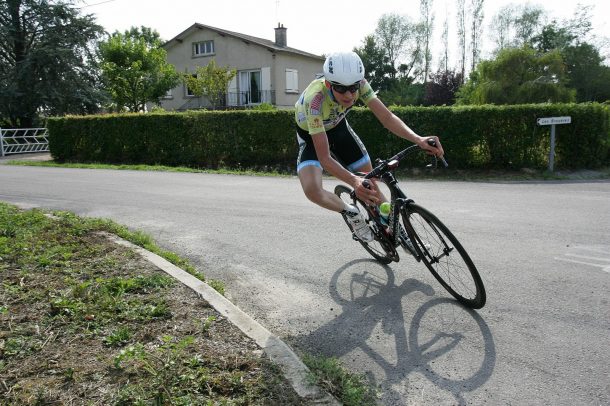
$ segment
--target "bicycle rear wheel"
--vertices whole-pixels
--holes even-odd
[[[372,256],[381,263],[386,264],[399,260],[398,254],[389,239],[384,235],[384,231],[380,229],[376,222],[372,218],[367,206],[357,199],[353,199],[351,196],[352,189],[343,185],[336,185],[334,193],[346,203],[356,206],[373,232],[374,240],[370,242],[366,242],[359,239],[357,240],[364,248]],[[352,227],[343,214],[345,222],[353,233]]]
[[[425,265],[444,288],[460,302],[466,306],[475,309],[480,309],[486,304],[486,294],[482,280],[473,262],[466,251],[457,239],[445,225],[435,216],[427,210],[415,204],[408,204],[402,211],[403,221],[408,235]]]

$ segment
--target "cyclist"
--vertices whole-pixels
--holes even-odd
[[[373,241],[373,235],[357,208],[344,202],[333,193],[324,189],[322,182],[323,169],[335,177],[348,184],[355,190],[357,196],[367,204],[379,204],[386,200],[373,181],[369,183],[370,189],[363,185],[364,178],[357,176],[353,172],[368,172],[372,170],[372,164],[365,147],[357,135],[347,122],[346,115],[357,100],[361,99],[370,109],[383,126],[396,135],[415,143],[432,154],[443,157],[444,152],[438,137],[422,137],[417,134],[387,108],[377,97],[370,85],[364,77],[364,66],[359,56],[354,51],[329,54],[323,66],[324,77],[312,81],[302,94],[295,105],[295,116],[299,149],[297,164],[297,173],[306,197],[314,203],[324,208],[344,214],[352,226],[357,237],[364,241]],[[437,147],[432,147],[427,143],[427,139],[434,139]]]

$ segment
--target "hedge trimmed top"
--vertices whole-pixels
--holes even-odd
[[[182,113],[121,114],[88,116],[72,116],[49,119],[50,147],[53,158],[59,161],[133,164],[154,164],[210,168],[295,168],[297,153],[296,131],[293,110],[256,111],[240,111],[194,111]],[[453,168],[545,168],[548,163],[550,126],[537,126],[537,119],[541,117],[572,116],[572,123],[557,127],[555,168],[575,169],[594,168],[610,164],[610,114],[608,106],[597,104],[536,104],[532,105],[440,107],[395,107],[390,109],[420,135],[438,135],[441,139],[448,158]],[[387,158],[405,147],[406,141],[393,135],[383,128],[367,108],[354,108],[348,115],[348,121],[361,138],[373,158]]]

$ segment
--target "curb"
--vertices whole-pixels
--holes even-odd
[[[330,405],[340,405],[337,400],[317,386],[311,384],[308,380],[309,369],[288,346],[278,337],[274,335],[206,283],[197,278],[163,258],[147,250],[108,232],[100,232],[100,234],[117,244],[131,249],[163,271],[193,290],[202,298],[208,302],[213,308],[226,318],[260,346],[273,362],[279,365],[282,371],[298,395],[313,404]]]

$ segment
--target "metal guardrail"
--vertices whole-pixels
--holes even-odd
[[[48,130],[44,128],[7,129],[0,128],[0,157],[10,154],[41,152],[49,152],[48,134]]]

